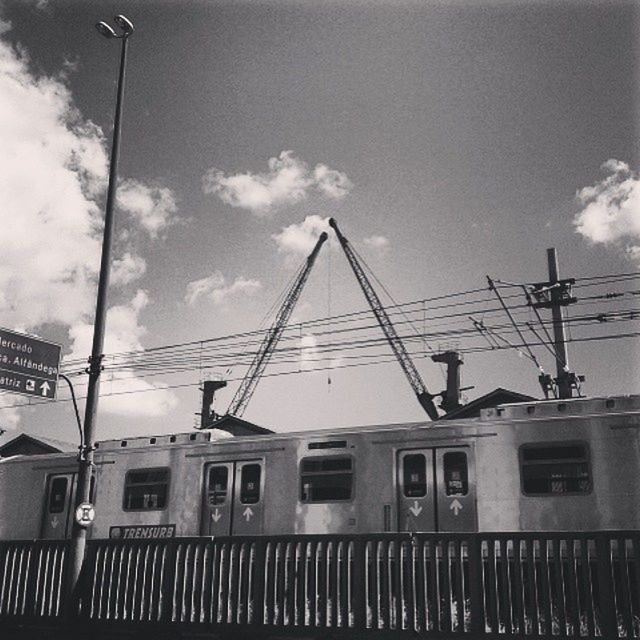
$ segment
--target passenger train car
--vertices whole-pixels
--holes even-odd
[[[96,516],[89,535],[94,538],[146,538],[267,534],[339,534],[400,531],[443,532],[640,529],[640,395],[509,404],[483,410],[479,418],[298,432],[216,439],[207,431],[99,442],[96,453],[93,498]],[[0,459],[0,539],[66,538],[71,534],[77,461],[73,454],[52,454]]]

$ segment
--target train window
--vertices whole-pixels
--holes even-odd
[[[409,497],[424,497],[427,492],[426,469],[426,460],[424,454],[410,454],[403,457],[403,488],[404,496]]]
[[[591,478],[587,445],[582,443],[552,443],[540,445],[523,445],[520,450],[522,480],[523,492],[528,495],[544,495],[585,494],[591,492]]]
[[[159,469],[142,469],[129,471],[125,477],[124,511],[136,511],[161,510],[166,509],[169,484],[169,469]]]
[[[242,467],[241,476],[241,481],[240,502],[243,504],[254,504],[258,502],[260,498],[260,489],[261,467],[259,464],[247,464]]]
[[[300,498],[302,502],[331,502],[352,500],[353,472],[353,460],[349,457],[345,457],[309,458],[302,459],[300,473],[301,489]]]
[[[48,509],[49,513],[60,513],[64,511],[65,507],[68,483],[68,479],[64,477],[58,477],[53,479],[50,486],[49,507]]]
[[[463,496],[468,494],[468,478],[467,455],[463,452],[446,452],[443,457],[445,491],[447,496]]]
[[[228,468],[225,466],[214,466],[209,469],[208,488],[208,501],[210,506],[223,505],[226,501],[228,486]]]

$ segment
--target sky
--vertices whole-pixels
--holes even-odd
[[[215,410],[224,414],[255,350],[278,302],[331,215],[371,270],[382,300],[398,312],[393,315],[429,391],[444,389],[444,371],[427,356],[450,347],[464,351],[463,381],[469,401],[499,386],[539,397],[538,371],[487,285],[486,276],[507,283],[545,282],[549,246],[557,249],[562,277],[575,277],[578,301],[567,313],[592,319],[570,327],[569,368],[587,377],[582,390],[589,395],[639,393],[638,280],[640,261],[640,182],[637,145],[638,10],[632,2],[511,2],[294,0],[208,1],[3,0],[0,4],[0,257],[0,326],[62,344],[65,370],[81,398],[86,385],[85,364],[90,351],[120,44],[99,36],[93,24],[123,12],[136,26],[129,43],[105,357],[97,426],[97,439],[187,431],[197,423],[202,379],[223,378],[230,382],[216,397]],[[281,354],[267,369],[242,417],[278,431],[419,420],[425,417],[378,327],[334,238],[322,250],[291,319]],[[73,441],[76,429],[68,392],[60,382],[58,402],[37,403],[0,393],[0,426]],[[489,338],[474,331],[473,320],[483,320],[499,336],[522,348],[489,351]],[[555,373],[553,357],[539,344],[533,351],[546,372]],[[525,302],[520,287],[502,286],[510,305]],[[534,315],[519,309],[520,328]]]

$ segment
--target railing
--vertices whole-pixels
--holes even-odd
[[[11,618],[57,618],[62,612],[62,581],[69,543],[61,542],[20,542],[0,542],[0,620]]]
[[[332,636],[379,631],[438,637],[464,636],[558,638],[640,638],[640,532],[600,532],[596,533],[468,534],[377,534],[357,536],[321,536],[186,538],[158,540],[90,541],[84,568],[82,588],[71,608],[74,619],[86,625],[169,625],[199,629],[239,627],[305,634],[330,631]],[[66,553],[65,542],[0,542],[0,624],[18,620],[55,620],[62,614],[62,582]]]

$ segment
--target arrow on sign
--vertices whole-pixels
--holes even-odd
[[[453,510],[455,516],[458,516],[459,512],[463,509],[463,505],[456,499],[454,499],[451,503],[449,507],[450,510]]]
[[[50,389],[50,385],[45,380],[40,387],[43,396],[47,396]]]
[[[214,512],[211,515],[212,520],[217,523],[220,519],[222,516],[222,514],[220,513],[218,508],[216,508]]]
[[[250,507],[247,507],[243,512],[242,514],[245,518],[247,522],[251,519],[250,518],[254,515],[254,513]]]
[[[416,517],[420,514],[423,509],[423,507],[419,505],[418,501],[414,499],[414,503],[413,506],[409,508],[409,511]]]

